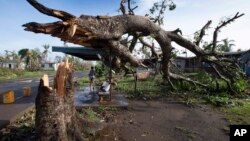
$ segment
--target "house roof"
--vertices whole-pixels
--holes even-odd
[[[220,54],[222,55],[241,55],[247,52],[248,51],[238,51],[236,52],[224,52]]]
[[[62,52],[66,54],[72,55],[83,59],[86,60],[100,60],[99,54],[100,55],[105,55],[105,53],[104,49],[95,49],[83,47],[67,47],[53,46],[52,49],[53,52]]]

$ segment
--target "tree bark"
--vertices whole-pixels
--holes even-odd
[[[72,82],[72,71],[68,66],[67,68],[67,63],[62,63],[58,69],[57,74],[58,75],[55,80],[55,89],[50,88],[48,85],[48,79],[46,76],[40,80],[40,84],[38,90],[38,94],[36,98],[36,120],[35,120],[37,139],[39,141],[84,141],[87,139],[83,136],[85,132],[86,133],[83,129],[85,124],[80,117],[76,111],[74,105],[74,86]]]

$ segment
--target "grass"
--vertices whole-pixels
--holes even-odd
[[[37,77],[41,77],[45,74],[51,75],[56,73],[54,72],[56,71],[47,71],[43,70],[39,71],[31,71],[33,72],[22,70],[12,70],[4,68],[1,68],[0,71],[0,80],[15,80],[27,78]]]
[[[162,81],[159,75],[155,77],[151,77],[146,80],[142,81],[137,81],[137,85],[135,90],[135,81],[133,77],[126,77],[121,80],[119,80],[118,84],[115,89],[118,91],[126,93],[130,99],[155,99],[161,97],[167,96],[168,94],[168,88],[161,84]]]
[[[84,87],[89,86],[90,81],[88,77],[88,76],[84,77],[83,77],[78,80],[78,83],[79,87]],[[95,84],[96,86],[100,86],[105,79],[104,77],[99,77],[101,78],[96,78],[95,80]]]
[[[33,72],[25,71],[23,75],[24,76],[18,77],[21,78],[28,78],[37,77],[41,77],[45,74],[51,75],[55,74],[55,71],[39,71]]]
[[[239,99],[232,96],[225,91],[215,92],[210,92],[210,93],[205,90],[199,89],[188,89],[184,88],[177,90],[179,91],[170,92],[168,87],[163,85],[160,76],[154,78],[150,78],[145,81],[141,81],[137,83],[137,92],[134,88],[135,83],[133,77],[128,77],[121,79],[116,87],[116,90],[123,92],[127,94],[128,98],[133,99],[142,99],[147,100],[160,98],[168,96],[173,97],[177,97],[181,98],[181,102],[187,105],[192,106],[203,104],[213,105],[217,111],[218,108],[220,112],[224,113],[230,124],[250,124],[250,101],[245,99],[244,100],[244,94],[238,95],[243,98]],[[250,95],[250,84],[248,81],[248,85],[246,88],[245,93],[248,93]],[[220,82],[222,87],[224,84],[224,82]]]
[[[231,125],[234,124],[248,124],[249,126],[250,122],[250,101],[248,100],[234,100],[235,106],[229,107],[222,107],[220,110],[226,114],[226,117],[229,122]]]
[[[198,134],[199,133],[190,129],[188,129],[184,127],[177,126],[176,128],[175,126],[175,129],[181,132],[189,138],[189,140],[194,140],[197,136]]]
[[[100,122],[101,120],[102,119],[98,116],[98,112],[97,114],[92,108],[85,108],[87,109],[82,109],[79,113],[85,117],[83,118],[85,118],[89,121],[96,122]]]

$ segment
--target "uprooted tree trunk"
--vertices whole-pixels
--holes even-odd
[[[217,40],[217,35],[221,28],[232,22],[236,19],[244,15],[237,13],[234,17],[223,22],[215,29],[212,47],[213,48],[211,52],[206,51],[199,46],[202,38],[205,34],[205,30],[211,25],[211,20],[202,28],[197,41],[192,42],[182,37],[179,33],[182,33],[179,29],[172,31],[166,31],[152,21],[147,17],[135,15],[126,15],[126,14],[115,16],[93,16],[81,15],[79,18],[66,12],[48,8],[42,5],[35,0],[26,0],[41,13],[60,19],[61,21],[52,23],[42,24],[33,22],[23,25],[27,31],[31,31],[37,33],[42,33],[57,37],[64,41],[73,43],[93,48],[102,48],[108,51],[111,49],[113,54],[123,62],[129,62],[134,66],[144,66],[141,61],[131,54],[135,42],[145,36],[150,36],[158,42],[162,51],[162,66],[163,78],[169,82],[174,89],[172,82],[171,84],[171,79],[186,81],[204,87],[208,87],[208,85],[193,80],[175,73],[171,71],[171,53],[173,49],[170,43],[174,42],[192,52],[202,61],[210,65],[217,74],[218,78],[226,82],[230,91],[234,93],[232,85],[237,79],[232,78],[239,69],[233,65],[234,63],[227,60],[223,60],[217,57],[219,54],[215,51]],[[126,34],[129,34],[135,37],[134,42],[129,48],[121,42],[121,37]],[[233,67],[235,71],[228,71]]]
[[[85,141],[89,132],[88,129],[98,126],[94,123],[92,123],[82,119],[75,109],[74,102],[74,87],[72,79],[72,71],[68,64],[69,63],[62,63],[59,67],[57,73],[54,84],[54,90],[49,85],[48,76],[44,76],[40,81],[39,89],[38,90],[38,94],[36,98],[36,121],[35,119],[37,139],[39,141]]]

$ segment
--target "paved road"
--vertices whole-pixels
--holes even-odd
[[[31,79],[27,79],[16,81],[0,82],[0,129],[5,126],[14,121],[25,113],[25,112],[34,107],[35,103],[35,98],[37,94],[37,91],[38,87],[40,78],[29,78]],[[8,90],[13,90],[15,93],[15,103],[13,104],[3,104],[2,101],[2,93]],[[23,95],[22,88],[26,86],[30,86],[32,90],[32,92],[31,96],[27,97],[23,97]],[[86,73],[80,72],[75,72],[74,77],[77,79],[82,78],[80,77],[86,76]],[[49,76],[50,81],[54,82],[53,81],[53,76]]]
[[[23,93],[22,88],[27,86],[32,88],[32,94],[36,94],[37,92],[38,87],[40,80],[40,78],[31,78],[29,79],[25,79],[16,81],[2,82],[0,84],[0,106],[2,103],[2,96],[3,92],[10,90],[13,90],[15,94],[15,100],[17,100],[23,97]],[[75,72],[74,77],[76,78],[80,78],[87,74],[86,73],[80,72]],[[50,82],[54,82],[53,81],[54,76],[52,74],[49,78]]]

